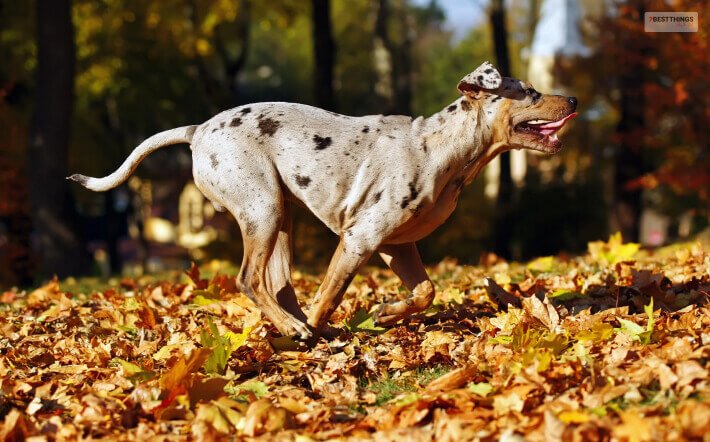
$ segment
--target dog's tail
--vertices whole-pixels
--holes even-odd
[[[195,131],[198,126],[192,125],[177,128],[161,132],[150,137],[141,143],[128,157],[118,169],[108,176],[101,178],[95,178],[77,174],[72,175],[66,179],[75,181],[87,188],[94,191],[106,191],[119,185],[125,181],[132,173],[141,161],[152,152],[162,147],[175,144],[184,143],[191,143]]]

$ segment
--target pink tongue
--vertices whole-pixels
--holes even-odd
[[[562,119],[557,121],[540,125],[535,125],[536,129],[537,129],[544,135],[550,135],[552,134],[563,126],[567,120],[571,119],[577,116],[577,112],[573,112]]]

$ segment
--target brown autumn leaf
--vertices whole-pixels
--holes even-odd
[[[169,391],[173,391],[177,386],[185,384],[189,375],[194,372],[203,365],[211,353],[211,350],[207,348],[197,348],[191,352],[189,356],[181,356],[169,370],[160,377],[160,384],[163,389]]]
[[[477,374],[478,370],[475,365],[468,365],[466,366],[455,369],[432,381],[426,386],[426,390],[434,392],[437,391],[448,391],[462,387],[472,379]]]
[[[485,278],[485,284],[486,290],[491,298],[496,302],[501,311],[507,311],[509,304],[517,308],[521,308],[522,306],[520,298],[509,293],[495,282],[492,278]]]
[[[550,302],[546,296],[542,302],[535,295],[522,299],[522,307],[529,315],[536,319],[551,332],[555,331],[559,325],[560,321],[560,317],[556,309]]]
[[[0,440],[5,441],[21,441],[26,439],[30,435],[35,432],[32,423],[28,421],[25,415],[17,409],[13,408],[5,415],[2,427],[0,430]]]
[[[251,404],[246,413],[243,433],[247,436],[253,437],[262,434],[290,428],[293,424],[293,418],[288,410],[275,405],[266,399],[259,399]]]

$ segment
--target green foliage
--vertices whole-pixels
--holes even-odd
[[[618,331],[628,336],[630,340],[639,342],[642,344],[650,344],[652,340],[652,336],[655,324],[655,319],[653,313],[653,298],[651,298],[650,303],[644,307],[644,311],[648,317],[646,327],[639,325],[632,321],[621,318],[618,319],[621,325]]]
[[[640,245],[636,243],[624,243],[620,231],[610,236],[609,241],[605,243],[601,241],[590,242],[588,246],[588,251],[592,258],[604,265],[614,265],[620,262],[629,260],[633,258],[639,250]]]
[[[194,290],[193,293],[194,297],[192,303],[199,306],[203,306],[211,304],[217,302],[221,299],[221,290],[219,286],[215,284],[211,284],[204,290]]]
[[[204,348],[210,348],[212,352],[205,363],[204,366],[206,372],[212,374],[223,374],[230,356],[237,349],[246,343],[250,329],[245,329],[242,333],[238,334],[227,332],[221,336],[218,329],[210,317],[208,320],[208,328],[200,331],[200,341]]]
[[[350,319],[345,322],[345,327],[352,332],[364,332],[374,334],[384,333],[387,329],[376,325],[375,325],[373,316],[364,309],[360,309]]]
[[[108,366],[119,367],[122,369],[125,377],[135,384],[138,384],[149,380],[156,376],[156,373],[152,371],[143,369],[144,368],[120,358],[113,358]]]
[[[468,390],[480,396],[485,397],[489,395],[495,388],[490,384],[485,382],[481,382],[479,383],[470,383],[467,387]]]
[[[382,377],[374,380],[370,380],[365,378],[360,380],[360,387],[365,390],[370,391],[376,394],[376,405],[381,405],[390,401],[398,397],[404,393],[413,393],[423,386],[447,373],[452,368],[443,366],[434,366],[436,367],[422,368],[393,377],[388,372]],[[408,395],[401,399],[405,402],[410,401],[414,398]]]
[[[248,394],[253,394],[257,399],[261,398],[267,394],[269,390],[268,386],[263,382],[255,380],[251,380],[237,385],[229,385],[224,388],[225,391],[236,399],[239,400],[248,402]]]

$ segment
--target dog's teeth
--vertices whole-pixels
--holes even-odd
[[[528,124],[543,124],[548,123],[551,121],[549,120],[531,120],[526,123]]]

